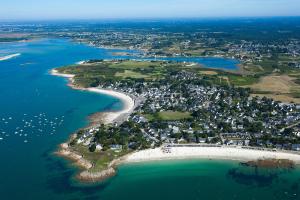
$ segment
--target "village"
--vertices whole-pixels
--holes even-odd
[[[184,29],[180,29],[180,24],[166,24],[158,29],[154,27],[158,25],[150,23],[145,27],[137,23],[136,26],[129,28],[125,27],[121,24],[112,25],[108,28],[103,25],[99,25],[99,27],[95,27],[91,24],[77,26],[75,27],[71,24],[62,29],[58,26],[54,25],[40,25],[39,30],[33,29],[30,25],[17,27],[10,24],[0,27],[0,31],[12,33],[17,33],[21,30],[27,34],[26,37],[31,38],[47,36],[48,37],[54,37],[69,38],[77,42],[88,44],[88,45],[103,48],[140,50],[135,53],[141,57],[174,57],[178,56],[185,57],[199,56],[206,57],[221,57],[232,58],[240,60],[244,66],[256,69],[263,69],[269,71],[269,67],[283,69],[287,67],[300,68],[300,40],[298,36],[297,29],[293,28],[290,32],[286,32],[279,29],[275,32],[271,32],[267,27],[259,26],[254,30],[255,34],[248,34],[249,31],[254,31],[249,27],[242,29],[238,26],[229,26],[225,25],[218,28],[212,26],[208,26],[199,22],[194,24],[195,27],[188,32]],[[285,38],[288,33],[292,37]]]
[[[300,106],[293,104],[285,104],[266,98],[250,97],[249,90],[247,89],[212,84],[201,78],[191,72],[181,71],[179,72],[170,72],[165,78],[158,81],[132,80],[123,80],[112,83],[102,83],[99,87],[124,93],[143,100],[137,106],[133,113],[122,123],[110,125],[104,125],[87,129],[81,130],[77,133],[77,137],[70,145],[81,144],[88,147],[93,152],[99,150],[105,151],[109,149],[117,151],[122,151],[122,149],[130,149],[135,150],[158,147],[164,144],[208,144],[232,146],[257,147],[274,149],[300,151]]]
[[[212,28],[211,32],[209,29],[206,31],[186,33],[178,31],[169,31],[151,30],[150,32],[144,31],[140,31],[116,29],[93,32],[88,31],[76,33],[69,33],[65,36],[73,39],[76,41],[86,43],[92,46],[108,48],[125,48],[134,50],[138,49],[141,50],[139,53],[141,57],[160,57],[181,56],[185,57],[198,56],[210,56],[232,58],[240,60],[245,66],[250,66],[257,65],[263,68],[267,68],[270,63],[275,67],[291,67],[300,68],[300,50],[299,39],[295,38],[287,40],[283,40],[280,38],[280,34],[272,40],[265,38],[260,40],[254,39],[242,40],[233,40],[227,36],[227,32],[214,32]]]

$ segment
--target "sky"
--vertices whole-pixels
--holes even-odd
[[[30,19],[34,20],[65,19],[117,19],[140,18],[194,18],[217,17],[246,17],[279,16],[300,16],[300,0],[0,0],[0,20],[23,20]]]

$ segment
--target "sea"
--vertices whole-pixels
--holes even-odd
[[[74,177],[78,169],[68,161],[53,155],[59,144],[67,140],[71,133],[88,124],[88,116],[96,112],[120,110],[123,105],[121,101],[113,97],[84,91],[74,90],[68,87],[66,79],[49,75],[49,71],[54,68],[73,64],[83,60],[94,59],[140,59],[134,55],[139,51],[97,48],[77,43],[67,39],[46,38],[28,42],[0,43],[0,57],[20,53],[20,56],[0,62],[0,200],[7,200],[57,200],[79,200],[150,199],[193,199],[230,200],[234,199],[249,200],[276,199],[280,200],[295,199],[300,199],[300,169],[284,170],[268,170],[248,168],[235,161],[209,160],[192,160],[166,161],[126,164],[119,167],[116,176],[104,182],[92,184],[79,183]],[[218,58],[183,58],[179,57],[163,59],[184,62],[197,62],[209,68],[216,68],[230,70],[236,70],[238,61],[230,59]],[[123,51],[134,54],[131,56],[114,56],[114,52]]]

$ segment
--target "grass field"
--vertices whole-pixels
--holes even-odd
[[[257,82],[258,82],[259,78],[254,76],[249,76],[233,75],[228,75],[228,78],[231,85],[240,86],[244,86],[251,85]]]
[[[254,95],[263,96],[264,96],[275,99],[276,100],[289,103],[290,102],[300,103],[300,99],[298,98],[300,93],[300,85],[298,85],[295,81],[296,79],[290,76],[286,75],[277,75],[273,74],[261,78],[258,83],[249,86],[252,90]]]
[[[110,162],[117,158],[121,157],[124,155],[128,154],[129,152],[124,150],[120,152],[118,152],[111,150],[96,152],[90,152],[87,147],[80,145],[75,145],[77,146],[73,147],[75,151],[80,152],[86,160],[88,160],[93,163],[93,167],[88,171],[93,172],[98,172],[107,168]]]
[[[257,97],[255,96],[261,97],[265,97],[273,99],[273,100],[282,102],[287,103],[291,103],[291,102],[300,104],[300,98],[293,97],[292,95],[286,94],[271,94],[265,93],[267,94],[260,94],[254,93],[250,96]]]
[[[168,111],[164,111],[153,114],[144,114],[144,117],[148,119],[150,121],[156,120],[173,121],[179,120],[192,118],[191,114],[188,112],[169,111]]]
[[[109,67],[114,68],[122,69],[133,70],[138,68],[142,68],[161,67],[161,66],[163,62],[151,62],[139,61],[135,61],[129,60],[131,61],[127,61],[117,62],[109,65]]]
[[[174,72],[184,70],[194,72],[200,75],[201,77],[201,73],[197,73],[201,70],[199,66],[190,66],[183,63],[172,62],[162,61],[147,61],[125,60],[108,61],[96,60],[92,60],[87,63],[83,64],[57,68],[60,73],[71,74],[75,74],[75,84],[82,87],[94,87],[107,80],[137,79],[143,79],[154,80],[164,78],[167,73]],[[212,75],[216,73],[212,70],[206,70],[203,75]]]
[[[202,75],[216,75],[219,73],[215,71],[200,71],[199,73]]]
[[[252,89],[255,91],[267,91],[269,92],[282,94],[283,93],[290,93],[292,88],[295,87],[297,87],[297,84],[293,82],[293,78],[289,76],[285,75],[270,75],[268,76],[262,77],[258,83],[251,85],[251,89]]]
[[[191,114],[189,112],[185,112],[171,111],[165,111],[157,113],[157,117],[162,120],[171,121],[186,119],[191,118]]]
[[[69,74],[75,74],[75,82],[78,86],[87,87],[94,87],[107,80],[138,79],[144,78],[150,80],[156,80],[162,78],[170,72],[177,72],[183,70],[192,72],[197,74],[201,77],[204,77],[213,83],[218,84],[241,87],[250,87],[253,94],[262,96],[263,95],[269,97],[285,102],[299,102],[300,92],[300,70],[292,68],[285,68],[284,71],[277,70],[276,74],[268,71],[265,67],[263,68],[264,72],[256,75],[242,75],[216,70],[204,69],[198,66],[191,65],[187,65],[183,63],[156,61],[149,61],[121,60],[119,61],[92,61],[85,64],[59,68],[59,72]],[[170,112],[163,112],[154,117],[164,120],[178,120],[187,118],[190,116],[186,113]],[[273,61],[268,61],[270,65]],[[261,68],[256,71],[262,70]]]
[[[114,75],[117,77],[126,78],[132,78],[136,79],[141,78],[148,78],[151,76],[149,75],[144,75],[140,73],[129,70],[125,70],[124,72],[118,72]]]

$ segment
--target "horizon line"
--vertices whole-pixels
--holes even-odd
[[[262,19],[283,18],[299,18],[300,16],[300,15],[294,15],[288,16],[282,15],[284,16],[277,15],[279,16],[213,16],[193,17],[138,17],[118,18],[64,18],[34,19],[0,19],[0,23],[7,22],[55,22],[62,21],[66,22],[83,21],[94,21],[92,22],[99,21],[129,21],[149,21],[154,20],[158,21],[175,20],[220,20],[225,19],[223,20],[230,19]]]

